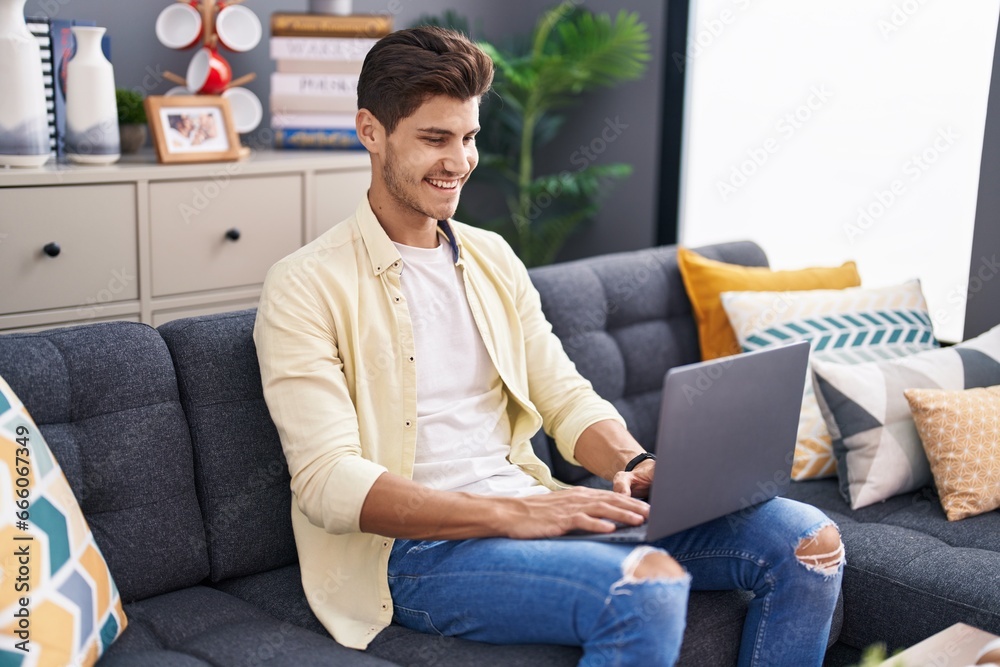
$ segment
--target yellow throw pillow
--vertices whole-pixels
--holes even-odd
[[[964,390],[908,389],[904,391],[920,436],[943,507],[949,521],[956,521],[1000,508],[1000,386]]]
[[[32,418],[7,383],[0,377],[0,531],[3,556],[0,560],[0,609],[4,610],[0,630],[0,665],[68,665],[92,667],[127,625],[120,596],[106,563],[67,480]]]
[[[748,267],[711,260],[685,248],[678,248],[678,261],[681,274],[697,323],[702,359],[708,360],[740,353],[741,348],[723,307],[721,297],[722,292],[751,291],[797,291],[819,289],[840,289],[860,286],[861,280],[854,262],[848,262],[838,267],[823,267],[794,270],[773,271],[764,267]]]

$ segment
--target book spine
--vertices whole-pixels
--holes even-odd
[[[48,18],[26,17],[25,22],[29,30],[35,37],[38,43],[40,52],[40,61],[45,91],[50,154],[56,157],[57,153],[57,128],[55,112],[55,94],[52,59],[53,55],[50,22]]]
[[[355,127],[355,114],[347,113],[330,113],[296,114],[271,114],[271,129],[297,128],[302,129],[319,129],[342,128],[350,129]]]
[[[363,145],[359,142],[355,128],[329,128],[325,129],[311,128],[286,128],[275,131],[274,144],[277,149],[362,149]]]
[[[278,95],[273,93],[270,97],[271,114],[317,113],[342,113],[355,114],[357,110],[357,96]]]
[[[300,60],[288,60],[280,59],[275,62],[277,73],[294,74],[343,74],[360,75],[364,60],[322,61]]]
[[[271,76],[271,92],[275,95],[316,96],[341,96],[356,97],[359,77],[356,75],[290,74],[274,73]]]
[[[50,32],[53,55],[54,107],[56,126],[56,144],[57,156],[62,157],[65,153],[65,135],[66,131],[65,102],[66,67],[72,55],[74,42],[71,32],[72,20],[52,19]]]
[[[344,61],[362,61],[377,41],[376,39],[356,38],[291,37],[276,37],[270,39],[270,57],[274,60]]]
[[[381,38],[392,32],[393,27],[391,15],[351,15],[341,16],[331,15],[275,13],[271,15],[271,36],[312,36]]]

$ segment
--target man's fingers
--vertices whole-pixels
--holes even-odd
[[[597,533],[608,533],[613,532],[616,528],[615,524],[610,521],[593,517],[586,514],[579,514],[574,521],[574,529]]]
[[[631,478],[626,474],[619,473],[615,475],[613,482],[613,492],[627,496],[631,496]]]

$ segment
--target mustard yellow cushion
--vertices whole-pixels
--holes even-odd
[[[861,281],[854,262],[847,262],[841,266],[775,271],[762,267],[748,267],[711,260],[685,248],[678,248],[678,263],[688,296],[691,302],[698,330],[702,359],[708,360],[740,353],[741,347],[731,326],[721,300],[722,292],[753,291],[796,291],[820,289],[838,289],[860,286]]]
[[[1000,385],[987,388],[975,388],[966,390],[908,389],[904,391],[920,436],[943,507],[949,521],[955,521],[1000,508]]]

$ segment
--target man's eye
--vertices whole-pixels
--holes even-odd
[[[475,135],[471,135],[464,138],[464,143],[467,144],[474,143],[475,141]]]
[[[437,137],[428,137],[424,140],[433,145],[440,145],[444,143],[444,139]]]

